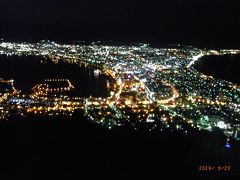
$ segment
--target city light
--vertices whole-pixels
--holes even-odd
[[[203,74],[194,69],[194,65],[201,57],[212,54],[224,55],[225,54],[239,54],[240,50],[227,50],[223,49],[218,51],[214,50],[199,49],[192,47],[184,48],[180,46],[177,48],[153,48],[146,44],[125,46],[110,46],[92,43],[87,45],[71,44],[60,44],[48,41],[44,41],[37,43],[22,43],[0,42],[0,54],[9,56],[14,55],[23,56],[21,55],[42,56],[41,64],[45,61],[50,61],[55,64],[64,63],[85,67],[90,67],[94,68],[94,76],[96,77],[102,74],[108,78],[106,85],[109,92],[109,97],[73,97],[69,95],[75,89],[75,85],[71,80],[63,76],[62,78],[48,78],[32,87],[32,92],[29,94],[25,94],[15,88],[14,84],[14,80],[6,80],[0,79],[0,119],[6,118],[12,113],[8,110],[17,109],[20,115],[25,116],[29,114],[44,115],[62,115],[71,116],[77,110],[82,110],[84,114],[89,120],[105,126],[110,129],[128,124],[137,129],[138,126],[142,125],[151,130],[163,129],[164,128],[180,131],[186,133],[189,128],[211,131],[215,128],[220,128],[227,136],[229,135],[238,140],[239,130],[237,126],[240,122],[240,89],[238,85]]]

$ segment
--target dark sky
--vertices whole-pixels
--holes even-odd
[[[1,0],[0,5],[0,36],[6,39],[19,40],[36,40],[40,39],[63,40],[107,40],[130,41],[137,41],[157,43],[177,43],[194,44],[213,45],[217,46],[224,45],[232,45],[240,46],[240,28],[239,24],[240,20],[240,15],[238,6],[228,0],[151,0],[144,1],[136,0],[76,0]]]

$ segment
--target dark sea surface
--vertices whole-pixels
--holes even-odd
[[[59,62],[57,65],[49,60],[42,57],[26,56],[10,56],[2,55],[0,58],[0,78],[7,79],[14,79],[15,83],[14,84],[17,90],[20,90],[24,93],[30,93],[32,87],[43,82],[45,78],[46,79],[69,79],[75,88],[72,95],[82,97],[88,97],[91,95],[97,97],[107,97],[108,93],[106,86],[107,81],[107,77],[101,74],[94,75],[94,68],[76,65]]]
[[[26,118],[15,116],[10,117],[9,119],[0,121],[0,152],[1,156],[0,167],[0,180],[10,179],[17,180],[79,180],[92,179],[99,180],[106,179],[113,180],[138,179],[155,180],[172,178],[183,179],[225,179],[228,177],[235,178],[240,175],[240,147],[239,143],[232,141],[230,150],[225,148],[226,139],[221,132],[217,129],[212,132],[199,131],[191,130],[187,136],[176,132],[150,132],[146,130],[136,131],[126,128],[109,130],[93,123],[89,121],[83,116],[82,112],[76,112],[71,118],[66,116],[51,117],[35,116],[30,116]],[[95,79],[91,69],[80,67],[72,68],[65,64],[40,64],[33,61],[39,59],[35,57],[15,57],[12,59],[0,57],[0,75],[7,79],[14,78],[17,88],[21,89],[26,92],[36,83],[49,76],[69,78],[74,82],[80,82],[79,95],[85,96],[89,96],[89,92],[97,96],[101,95],[104,96],[107,92],[105,88],[106,78],[100,76],[98,80]],[[198,170],[200,166],[231,166],[231,171],[217,171],[203,172]]]
[[[205,56],[203,57],[194,64],[195,69],[207,75],[210,75],[214,77],[219,79],[223,79],[234,83],[240,84],[240,71],[239,73],[240,67],[240,54],[236,54],[238,55],[225,55],[221,56],[217,55],[213,55]]]

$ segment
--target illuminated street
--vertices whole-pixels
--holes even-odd
[[[56,115],[64,115],[71,116],[77,110],[82,110],[88,119],[96,123],[101,124],[110,129],[117,127],[123,127],[128,125],[137,130],[140,127],[146,127],[149,131],[158,130],[169,129],[187,134],[189,128],[193,128],[210,131],[216,127],[220,128],[224,133],[228,137],[239,139],[240,131],[240,86],[227,81],[213,78],[212,76],[207,76],[195,70],[193,65],[197,60],[203,56],[214,54],[222,55],[227,54],[235,54],[240,52],[239,50],[227,50],[223,49],[218,51],[189,47],[167,48],[157,49],[145,44],[122,46],[110,46],[92,43],[88,45],[74,44],[76,45],[59,44],[48,41],[42,41],[38,43],[18,43],[2,42],[0,45],[0,51],[2,55],[13,56],[13,55],[24,56],[42,56],[41,64],[50,61],[56,64],[61,63],[65,63],[80,66],[95,68],[94,72],[94,76],[98,76],[101,72],[109,79],[107,85],[109,93],[109,97],[80,97],[72,96],[71,93],[75,88],[71,81],[63,76],[61,79],[51,79],[51,76],[43,82],[40,82],[33,87],[30,94],[24,94],[14,88],[14,80],[8,81],[1,80],[1,84],[12,83],[12,91],[1,92],[1,118],[5,118],[11,114],[7,109],[18,109],[18,113],[24,116],[31,114],[38,114],[51,116]]]

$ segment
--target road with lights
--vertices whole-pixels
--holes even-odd
[[[0,42],[0,54],[6,56],[19,55],[17,56],[28,55],[45,57],[43,61],[50,61],[56,63],[65,63],[87,67],[92,67],[96,69],[95,73],[103,73],[109,80],[107,87],[110,93],[109,97],[104,98],[90,97],[86,98],[80,97],[73,97],[70,95],[75,86],[70,79],[66,79],[64,76],[60,79],[48,79],[33,86],[31,94],[24,94],[14,89],[13,81],[8,81],[1,79],[0,84],[0,118],[4,119],[11,114],[11,110],[15,109],[20,115],[25,116],[29,114],[44,115],[52,116],[57,115],[62,115],[71,116],[77,110],[82,110],[89,120],[102,125],[110,129],[118,127],[130,126],[136,129],[144,127],[150,131],[157,130],[174,130],[182,132],[186,134],[190,128],[211,131],[216,127],[221,129],[226,136],[239,139],[240,133],[240,86],[224,80],[216,79],[211,76],[207,76],[195,70],[193,66],[196,61],[203,56],[214,54],[222,55],[227,54],[235,54],[240,52],[240,50],[229,50],[223,49],[218,51],[214,50],[200,49],[192,47],[162,48],[153,48],[146,44],[119,46],[110,46],[97,43],[85,44],[60,44],[48,41],[42,41],[38,43],[20,43]],[[5,92],[4,85],[11,83],[11,88]]]

